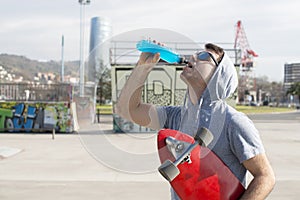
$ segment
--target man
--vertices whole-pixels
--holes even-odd
[[[119,98],[116,109],[117,114],[140,125],[149,127],[155,129],[168,128],[178,130],[193,136],[199,127],[206,127],[213,133],[214,139],[208,146],[231,170],[244,186],[246,186],[246,173],[247,169],[253,176],[253,179],[247,188],[241,199],[265,199],[274,187],[275,179],[273,171],[265,154],[264,149],[258,133],[252,122],[243,114],[228,105],[225,101],[226,98],[230,97],[237,87],[237,76],[235,68],[231,60],[223,49],[213,44],[205,44],[205,51],[192,55],[188,63],[184,68],[180,78],[187,84],[187,94],[185,102],[183,106],[157,106],[141,102],[141,98],[143,85],[148,75],[160,58],[158,54],[142,53],[137,64],[122,91]],[[179,199],[176,194],[172,192],[172,199]]]

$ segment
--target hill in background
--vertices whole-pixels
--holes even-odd
[[[17,76],[23,76],[24,80],[33,80],[36,73],[52,73],[56,75],[60,75],[61,71],[61,62],[59,61],[48,61],[44,62],[42,61],[32,60],[23,56],[4,54],[0,54],[0,66],[3,66],[5,70],[9,73],[14,74]],[[79,61],[66,61],[65,60],[64,65],[65,73],[64,71],[65,76],[69,75],[75,77],[77,77],[79,72]]]

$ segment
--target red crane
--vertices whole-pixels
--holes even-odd
[[[258,55],[251,49],[247,39],[247,37],[243,27],[241,21],[239,20],[236,25],[236,31],[234,48],[236,49],[239,48],[241,49],[241,61],[242,67],[246,67],[249,71],[252,66],[253,68],[253,57],[258,57]]]

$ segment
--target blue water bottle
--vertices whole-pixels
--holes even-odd
[[[141,40],[136,44],[136,48],[140,51],[143,52],[156,53],[160,53],[160,58],[165,61],[169,63],[179,63],[177,64],[187,63],[187,59],[186,61],[185,58],[181,56],[170,48],[163,46],[157,44],[149,40]]]

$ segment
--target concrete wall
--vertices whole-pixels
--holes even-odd
[[[151,103],[157,105],[182,105],[186,91],[186,85],[180,78],[180,73],[182,72],[183,66],[169,65],[157,65],[151,72],[148,77],[145,83],[142,97],[144,102]],[[113,106],[116,103],[119,95],[134,67],[133,65],[129,65],[125,66],[112,66],[112,96]],[[115,132],[144,132],[153,131],[148,128],[143,127],[126,120],[115,114],[114,113],[113,120],[114,126],[113,128]]]

